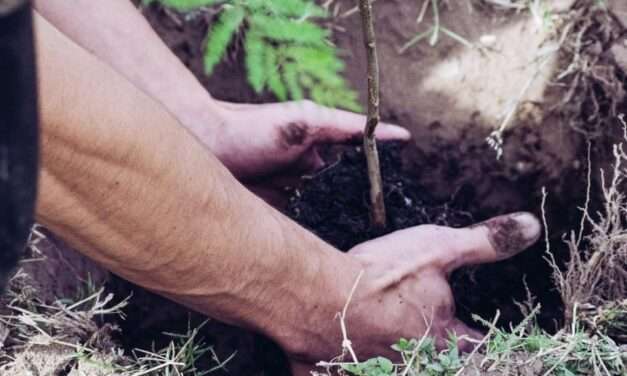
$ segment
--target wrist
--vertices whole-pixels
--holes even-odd
[[[277,303],[278,314],[288,315],[292,318],[285,322],[273,321],[264,333],[276,340],[291,357],[310,360],[314,359],[319,360],[335,356],[341,349],[342,337],[340,323],[337,317],[348,301],[353,286],[362,270],[360,263],[355,259],[328,246],[328,251],[319,255],[315,268],[311,268],[309,275],[301,276],[293,283],[294,289],[293,294],[301,298],[294,302],[286,302],[282,305]]]
[[[175,110],[175,115],[181,124],[197,138],[207,148],[217,157],[219,153],[219,139],[223,132],[229,116],[228,109],[224,107],[221,103],[215,100],[205,91],[194,95],[182,95],[183,100]]]

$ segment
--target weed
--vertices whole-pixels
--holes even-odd
[[[329,106],[337,106],[356,111],[361,111],[356,92],[350,89],[346,81],[341,75],[345,64],[339,59],[336,49],[328,40],[330,33],[315,22],[325,20],[328,16],[326,11],[312,1],[304,0],[149,0],[148,2],[157,1],[162,4],[182,12],[188,12],[209,7],[217,9],[217,20],[212,26],[206,39],[204,54],[204,66],[206,74],[210,75],[216,66],[223,58],[235,35],[242,32],[248,81],[252,88],[258,93],[268,89],[281,101],[289,99],[300,100],[307,96],[318,103]]]
[[[431,9],[432,17],[432,24],[425,30],[419,32],[402,46],[397,51],[402,54],[415,45],[424,40],[428,40],[429,46],[436,46],[442,34],[454,40],[467,47],[472,48],[476,47],[473,43],[457,33],[446,27],[440,22],[440,6],[441,0],[424,0],[421,5],[419,15],[416,21],[417,24],[422,24],[429,9]]]
[[[200,329],[208,322],[206,321],[194,329],[188,326],[188,331],[182,334],[170,333],[164,333],[173,339],[164,349],[148,351],[138,349],[134,350],[135,372],[133,376],[153,375],[157,371],[160,375],[167,376],[173,375],[180,376],[204,376],[223,368],[237,354],[234,353],[224,360],[220,360],[211,346],[206,345],[202,339],[198,337]],[[215,365],[202,370],[199,364],[209,357]]]
[[[601,334],[591,335],[576,321],[570,330],[565,330],[553,335],[544,332],[534,324],[534,318],[540,309],[536,309],[525,322],[511,330],[502,330],[490,323],[477,318],[491,330],[479,344],[483,350],[461,355],[456,345],[458,338],[451,338],[446,349],[438,351],[431,337],[425,336],[418,340],[402,339],[391,348],[399,353],[400,362],[395,363],[386,358],[378,357],[359,363],[351,362],[323,362],[318,364],[327,371],[318,375],[333,375],[338,373],[359,376],[459,376],[482,375],[550,375],[562,376],[593,375],[622,376],[627,372],[627,353],[610,338]]]

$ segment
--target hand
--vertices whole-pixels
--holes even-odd
[[[339,143],[348,141],[362,134],[366,120],[364,116],[344,111],[327,108],[308,101],[256,105],[220,102],[222,125],[206,137],[199,136],[236,177],[250,188],[268,198],[271,193],[286,186],[292,178],[296,178],[321,168],[324,164],[317,151],[317,146],[324,143]],[[411,137],[408,131],[400,127],[382,123],[377,127],[376,136],[382,140],[407,140]]]
[[[470,339],[481,339],[481,334],[469,328],[455,317],[454,299],[447,278],[451,272],[462,266],[494,262],[509,258],[535,243],[540,236],[541,225],[533,215],[526,213],[518,213],[495,218],[465,229],[457,229],[428,225],[405,229],[359,245],[348,252],[361,267],[364,273],[349,306],[346,323],[349,337],[360,361],[376,356],[385,356],[393,358],[397,355],[389,347],[401,338],[419,338],[426,334],[435,338],[438,347],[443,348],[451,333]],[[339,333],[339,322],[330,322],[328,317],[319,319],[316,339],[326,338],[325,342],[310,340],[310,347],[293,357],[293,371],[295,375],[308,375],[313,362],[330,359],[339,354],[342,339]],[[459,344],[462,350],[470,350],[473,343],[461,340]],[[345,361],[352,360],[348,354]]]

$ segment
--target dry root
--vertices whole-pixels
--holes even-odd
[[[602,4],[588,0],[579,0],[574,5],[570,13],[564,18],[560,36],[561,44],[561,58],[565,68],[557,77],[557,85],[568,88],[564,96],[554,109],[564,115],[572,129],[591,138],[599,136],[612,125],[619,113],[621,106],[625,104],[627,78],[622,70],[614,60],[609,50],[616,42],[621,40],[627,32],[625,25]]]

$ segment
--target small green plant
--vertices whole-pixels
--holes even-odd
[[[155,0],[166,6],[182,12],[186,12],[213,6],[218,10],[217,21],[210,27],[204,49],[204,67],[206,74],[210,75],[218,63],[223,59],[228,47],[238,33],[242,32],[248,81],[257,94],[269,89],[281,102],[289,99],[298,100],[308,97],[321,105],[336,106],[355,111],[361,111],[356,92],[350,89],[346,81],[341,75],[345,65],[337,55],[336,49],[328,40],[330,33],[314,21],[326,19],[328,12],[310,0]]]
[[[344,366],[344,369],[354,375],[359,376],[379,376],[388,375],[392,373],[395,369],[395,365],[391,361],[386,358],[380,357],[376,357],[368,360],[362,363],[350,364]]]

